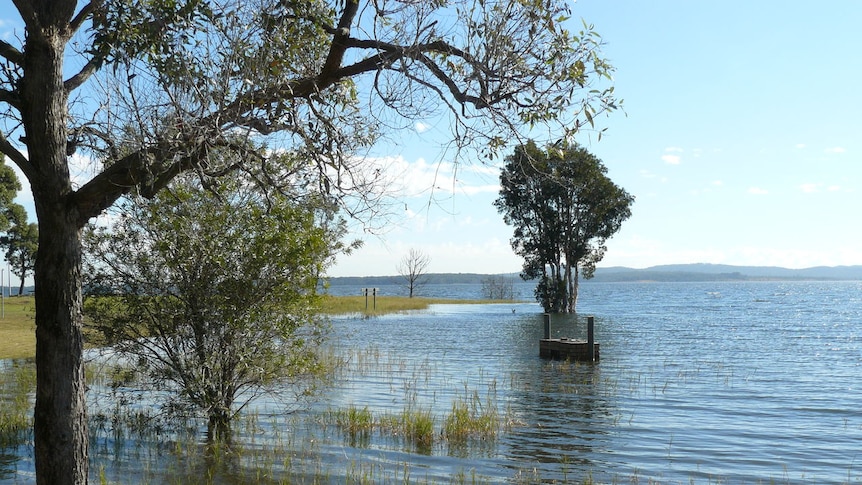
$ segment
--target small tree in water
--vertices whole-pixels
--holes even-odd
[[[87,273],[94,275],[91,286],[120,296],[87,299],[86,311],[102,334],[122,352],[135,357],[156,388],[174,390],[181,405],[177,411],[201,411],[209,421],[209,436],[229,440],[230,422],[250,400],[261,393],[282,388],[287,383],[304,383],[319,368],[315,351],[326,327],[313,317],[318,277],[337,251],[344,249],[339,241],[345,227],[323,201],[310,197],[297,198],[273,193],[266,197],[234,178],[206,190],[196,180],[186,177],[153,201],[127,200],[121,208],[123,215],[109,230],[92,231],[87,239],[89,252]]]

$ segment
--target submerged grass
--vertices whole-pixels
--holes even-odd
[[[452,442],[457,443],[462,443],[470,439],[490,440],[496,438],[499,432],[508,428],[507,421],[502,419],[495,403],[489,395],[484,405],[478,393],[474,391],[468,399],[457,398],[453,401],[451,413],[444,419],[442,435]]]
[[[407,444],[410,450],[424,454],[431,453],[434,445],[441,442],[462,451],[470,443],[492,443],[502,433],[521,424],[508,414],[499,410],[495,390],[493,382],[484,400],[478,391],[465,389],[465,397],[456,397],[452,402],[451,410],[437,421],[430,406],[420,406],[411,398],[400,412],[384,411],[377,415],[366,407],[351,405],[344,409],[328,410],[320,424],[334,426],[341,430],[352,446],[369,446],[373,432],[382,438],[392,438]]]
[[[17,443],[20,439],[21,435],[30,429],[32,424],[32,414],[31,397],[35,390],[35,381],[36,375],[34,366],[28,365],[20,365],[14,364],[7,368],[0,370],[0,448]]]

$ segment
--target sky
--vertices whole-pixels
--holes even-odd
[[[574,4],[572,30],[578,30],[582,18],[604,38],[603,55],[616,67],[613,84],[624,109],[597,119],[597,127],[608,128],[600,140],[588,131],[577,140],[605,163],[610,179],[636,197],[631,217],[608,243],[608,250],[599,267],[622,266],[641,268],[662,264],[693,263],[782,266],[791,268],[862,264],[862,225],[856,222],[862,205],[862,35],[862,2],[829,0],[821,2],[783,1],[581,0]],[[375,158],[398,184],[399,198],[383,230],[370,233],[357,226],[352,236],[364,239],[364,247],[338,259],[329,276],[392,275],[411,248],[430,256],[429,272],[504,273],[520,271],[521,261],[508,246],[512,232],[491,204],[498,194],[498,170],[468,159],[454,165],[442,148],[449,124],[420,120],[373,149]],[[10,36],[15,27],[8,0],[0,0],[0,35]],[[30,208],[33,200],[23,193],[19,201]]]
[[[594,25],[605,41],[604,54],[616,68],[613,85],[625,108],[596,122],[607,130],[599,142],[594,133],[585,133],[578,141],[603,161],[612,180],[636,197],[631,217],[608,244],[608,250],[599,267],[622,266],[641,268],[662,264],[699,263],[782,266],[792,268],[862,264],[862,225],[856,221],[862,206],[862,28],[862,2],[602,0],[580,0],[573,8],[573,16]],[[390,156],[401,161],[409,178],[426,181],[437,170],[440,203],[429,203],[427,192],[406,200],[404,219],[381,237],[366,238],[365,247],[340,260],[330,272],[333,276],[397,274],[396,266],[412,247],[430,255],[430,272],[498,273],[520,271],[521,261],[508,246],[512,231],[492,206],[498,190],[497,174],[478,164],[460,166],[456,184],[452,182],[451,164],[438,165],[439,153],[421,143],[434,130],[421,124],[399,144],[391,144]]]

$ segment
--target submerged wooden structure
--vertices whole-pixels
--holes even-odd
[[[589,316],[587,320],[587,331],[588,337],[586,341],[582,340],[565,338],[550,338],[550,314],[544,314],[544,338],[539,341],[540,357],[544,358],[568,360],[584,362],[595,362],[599,361],[600,355],[600,345],[594,341],[594,317]]]

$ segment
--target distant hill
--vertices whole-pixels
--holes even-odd
[[[700,263],[702,264],[691,264],[663,265],[640,269],[621,267],[598,268],[592,280],[580,280],[585,283],[594,282],[622,282],[645,281],[680,282],[715,281],[799,280],[850,281],[862,280],[862,265],[829,267],[823,266],[801,269],[760,266],[738,266]],[[396,275],[390,276],[344,277],[330,278],[330,284],[369,287],[388,285],[399,285],[404,283],[403,277]],[[479,284],[489,275],[472,273],[435,273],[428,275],[427,284]],[[517,273],[507,273],[502,276],[510,276],[520,281]]]
[[[760,266],[738,266],[700,263],[695,264],[660,265],[642,269],[636,269],[621,267],[599,268],[593,281],[636,281],[640,280],[663,281],[713,281],[724,280],[728,281],[741,280],[862,280],[862,266],[846,266],[828,267],[824,266],[801,269],[791,269],[778,267]]]

